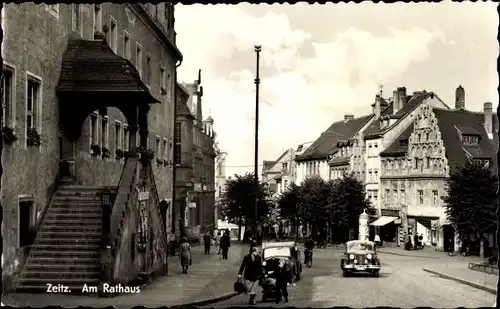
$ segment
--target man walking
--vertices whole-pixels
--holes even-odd
[[[203,236],[204,245],[204,249],[205,255],[209,255],[210,253],[211,241],[211,237],[209,233],[205,233],[204,238]]]
[[[225,232],[220,241],[220,247],[222,255],[222,259],[228,259],[228,252],[230,245],[230,238],[229,233]]]
[[[242,278],[242,273],[245,281],[246,290],[248,295],[250,296],[249,301],[249,305],[255,305],[256,303],[255,299],[259,285],[259,279],[261,278],[262,270],[262,260],[259,254],[258,248],[254,247],[251,253],[245,256],[242,263],[238,274],[238,278]]]

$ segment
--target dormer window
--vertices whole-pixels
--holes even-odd
[[[283,171],[286,172],[288,169],[288,163],[283,163],[282,166]]]
[[[475,135],[463,135],[462,138],[462,143],[465,145],[478,145],[479,143],[479,136]]]
[[[408,146],[408,139],[404,139],[399,141],[400,142],[400,146]]]

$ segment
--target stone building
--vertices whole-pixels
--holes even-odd
[[[202,114],[202,106],[203,88],[201,84],[201,70],[197,80],[190,84],[184,83],[178,86],[182,95],[179,99],[178,116],[176,124],[176,139],[177,147],[175,151],[177,168],[180,172],[176,172],[176,198],[180,208],[180,215],[186,235],[196,237],[205,232],[215,228],[215,159],[216,155],[215,148],[215,133],[213,129],[214,120],[210,116],[203,121]]]
[[[478,160],[490,166],[496,174],[496,151],[498,144],[498,135],[494,134],[498,129],[498,120],[492,109],[492,103],[484,103],[484,111],[480,113],[467,111],[465,107],[465,90],[460,86],[456,92],[456,102],[455,109],[447,109],[437,108],[427,103],[423,104],[410,125],[388,148],[381,153],[381,200],[382,210],[393,211],[392,217],[387,213],[386,221],[395,219],[402,222],[398,231],[401,239],[406,235],[422,234],[425,242],[440,249],[451,252],[458,249],[454,230],[446,218],[443,198],[446,193],[446,183],[448,176],[467,160]]]
[[[2,138],[3,144],[1,158],[3,168],[1,193],[4,216],[2,223],[4,269],[3,274],[4,289],[23,288],[46,290],[46,285],[36,278],[63,284],[99,283],[100,274],[87,270],[85,278],[69,271],[69,266],[80,267],[83,254],[91,257],[95,267],[101,268],[100,256],[107,256],[105,281],[126,284],[140,275],[166,271],[165,250],[173,186],[172,154],[175,72],[182,56],[175,43],[174,6],[169,4],[43,4],[3,4],[2,27],[4,31],[2,57],[4,61]],[[82,241],[93,244],[83,249]],[[48,264],[60,266],[49,271]],[[109,244],[110,251],[100,245]],[[82,226],[73,224],[82,221]]]

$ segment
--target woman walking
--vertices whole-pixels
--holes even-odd
[[[216,254],[220,254],[221,252],[220,243],[221,237],[221,233],[222,232],[218,231],[215,237],[215,245],[217,249],[218,253]]]
[[[187,273],[188,268],[192,263],[191,247],[186,238],[184,236],[181,241],[180,252],[180,257],[182,269],[182,273]]]

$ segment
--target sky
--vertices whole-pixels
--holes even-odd
[[[226,176],[253,171],[254,157],[256,56],[253,45],[261,45],[260,62],[259,165],[264,160],[276,160],[287,148],[295,148],[301,143],[313,141],[335,121],[342,120],[345,114],[353,114],[357,117],[371,113],[371,105],[382,87],[384,97],[390,97],[397,87],[406,86],[408,94],[419,90],[433,91],[449,106],[454,106],[455,89],[461,84],[466,90],[466,109],[481,112],[484,102],[492,102],[495,109],[498,105],[496,60],[499,52],[497,39],[498,19],[495,3],[454,3],[448,1],[439,3],[405,3],[389,4],[379,3],[311,5],[307,4],[283,5],[253,4],[225,5],[176,5],[176,19],[177,45],[185,57],[178,71],[178,81],[191,82],[196,79],[198,70],[202,69],[203,101],[203,117],[212,116],[220,150],[227,151]]]

